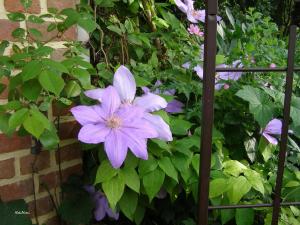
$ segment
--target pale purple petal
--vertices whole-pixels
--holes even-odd
[[[75,107],[74,107],[70,110],[73,115],[78,122],[82,125],[90,124],[93,123],[97,123],[103,121],[103,118],[94,110],[101,107],[99,106],[77,106]]]
[[[163,83],[159,80],[156,81],[154,86],[157,87],[161,86],[162,84]]]
[[[101,101],[103,94],[104,89],[102,89],[98,88],[98,89],[89,90],[84,92],[85,95],[90,98],[93,99],[97,100],[101,102]]]
[[[121,129],[120,131],[124,133],[124,136],[126,136],[126,141],[128,145],[129,148],[135,156],[144,160],[147,160],[148,158],[147,145],[146,139],[140,136],[138,132],[130,132],[132,131],[127,132],[128,129]]]
[[[187,62],[183,64],[182,67],[186,69],[189,69],[191,65],[191,63],[189,62]]]
[[[134,101],[134,104],[145,109],[146,111],[151,112],[159,110],[167,107],[167,103],[165,99],[158,95],[153,94],[151,93],[147,93],[141,97],[137,97]]]
[[[150,91],[151,90],[147,87],[141,87],[141,88],[145,94],[149,93]]]
[[[178,8],[184,13],[186,13],[188,8],[186,4],[185,4],[180,0],[174,0],[175,3]]]
[[[121,103],[119,95],[115,87],[111,86],[109,86],[103,90],[103,96],[106,96],[102,99],[102,103],[101,105],[103,109],[106,113],[106,114],[110,116],[119,108]]]
[[[197,23],[198,21],[194,14],[195,14],[195,11],[193,10],[188,10],[187,13],[187,19],[192,23]]]
[[[163,94],[172,96],[175,95],[176,91],[175,89],[170,89],[165,91],[164,90]]]
[[[115,114],[120,118],[121,118],[123,123],[129,122],[129,123],[134,121],[135,120],[142,118],[145,112],[146,111],[142,108],[138,106],[128,105],[124,105],[126,106],[122,106]]]
[[[224,84],[220,83],[216,83],[215,86],[215,90],[219,90],[223,88]]]
[[[102,196],[101,198],[98,198],[96,202],[96,206],[94,212],[94,216],[96,221],[100,221],[103,220],[106,214],[105,207],[104,208],[105,200]]]
[[[82,142],[92,144],[97,144],[105,141],[106,136],[109,134],[110,130],[104,123],[99,123],[95,125],[93,124],[88,124],[83,126],[80,130],[78,135],[78,139]]]
[[[113,128],[107,137],[104,143],[105,151],[109,160],[111,164],[114,168],[119,168],[123,163],[125,159],[127,154],[128,146],[123,134],[119,131],[114,129]]]
[[[179,113],[183,111],[183,109],[182,109],[184,105],[183,103],[175,99],[173,100],[172,101],[168,103],[167,107],[165,109],[166,112],[171,113]]]
[[[147,113],[146,115],[145,113],[144,119],[147,121],[154,127],[158,134],[157,138],[163,140],[167,141],[171,141],[173,140],[171,131],[169,126],[161,117],[157,115],[153,115],[149,113]]]
[[[198,66],[194,67],[194,71],[196,72],[199,77],[199,78],[203,80],[203,69],[200,65],[196,65]]]
[[[124,121],[122,125],[122,132],[127,134],[131,134],[139,137],[144,139],[151,138],[156,138],[158,135],[158,133],[151,123],[150,123],[143,118],[137,120],[126,122],[128,121]],[[145,112],[144,117],[145,115],[145,114],[149,114]]]
[[[95,187],[92,185],[86,185],[83,187],[85,191],[86,191],[90,194],[94,194],[95,192]]]
[[[119,94],[122,102],[124,103],[127,102],[132,102],[135,96],[136,90],[136,85],[134,77],[130,71],[125,66],[121,65],[117,70],[114,75],[113,86],[115,87]]]
[[[110,208],[106,197],[103,198],[105,198],[105,202],[104,207],[105,211],[109,217],[115,219],[113,220],[118,220],[119,218],[119,213],[117,212],[112,212],[114,211]]]
[[[271,144],[275,145],[279,144],[278,143],[277,139],[273,137],[266,133],[263,133],[263,135]]]
[[[282,130],[282,121],[278,119],[274,119],[272,120],[267,124],[265,129],[264,132],[264,133],[271,134],[280,135]]]

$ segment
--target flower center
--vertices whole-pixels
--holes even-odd
[[[106,123],[109,128],[118,128],[120,127],[122,122],[120,118],[113,116],[107,120],[107,123]]]

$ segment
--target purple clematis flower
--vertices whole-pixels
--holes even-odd
[[[108,201],[106,197],[102,192],[96,191],[94,186],[90,185],[88,185],[83,188],[91,195],[95,205],[94,213],[94,217],[96,221],[100,221],[104,219],[106,215],[107,215],[115,220],[118,220],[119,218],[119,213],[115,213],[109,206]]]
[[[171,100],[173,101],[168,102],[167,106],[164,110],[169,113],[181,113],[183,110],[184,104],[181,102],[175,99]],[[159,80],[157,80],[154,86],[155,87],[157,87],[154,91],[153,93],[158,94],[162,94],[166,95],[173,96],[175,95],[176,91],[177,90],[173,89],[166,90],[162,92],[161,91],[158,87],[162,85],[162,82]],[[145,93],[150,93],[150,89],[147,87],[142,87],[142,89],[144,92]]]
[[[191,24],[190,25],[188,29],[188,32],[191,34],[193,34],[200,37],[203,37],[204,34],[197,25]]]
[[[147,147],[147,138],[156,138],[158,134],[151,124],[143,118],[146,114],[144,109],[138,106],[130,105],[121,105],[121,101],[118,93],[115,87],[110,86],[103,90],[103,95],[101,105],[87,106],[77,106],[71,109],[71,111],[76,120],[83,126],[79,132],[78,137],[79,140],[85,143],[96,144],[104,142],[104,148],[109,160],[114,168],[119,168],[126,158],[128,147],[136,157],[146,160],[148,158]]]
[[[194,1],[192,0],[183,0],[185,1],[178,0],[174,0],[175,3],[180,10],[187,15],[188,20],[192,23],[196,23],[199,21],[205,23],[205,10],[195,10],[194,7]],[[217,16],[217,21],[219,21],[222,19],[221,17]]]
[[[117,70],[114,75],[113,86],[116,90],[119,95],[121,101],[121,105],[129,105],[137,106],[144,109],[145,113],[143,114],[143,118],[146,122],[151,124],[154,128],[158,134],[156,138],[167,141],[172,141],[172,134],[169,126],[160,116],[156,115],[152,115],[151,112],[166,108],[168,104],[165,99],[158,95],[149,92],[140,97],[135,97],[136,91],[136,85],[134,77],[130,71],[124,66],[120,66]],[[84,92],[90,98],[95,99],[103,102],[103,96],[107,96],[103,93],[103,89],[95,89]]]
[[[282,121],[278,119],[273,119],[268,123],[262,133],[262,134],[271,144],[276,145],[278,144],[278,140],[272,135],[281,135],[282,127]]]
[[[218,90],[219,90],[224,87],[225,83],[222,81],[233,80],[235,81],[241,78],[242,72],[219,72],[216,74],[215,83],[215,89]],[[203,70],[202,66],[198,65],[193,68],[193,69],[201,80],[203,80]],[[237,60],[233,62],[232,66],[235,67],[242,67],[241,61],[239,60]],[[182,67],[188,69],[189,69],[191,64],[188,62],[184,64],[183,63]],[[217,67],[221,67],[223,68],[228,66],[224,64],[222,64],[217,66]],[[225,86],[227,87],[223,89],[228,89],[228,86]]]

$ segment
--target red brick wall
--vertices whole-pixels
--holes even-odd
[[[4,201],[9,201],[17,199],[24,199],[28,204],[31,217],[35,223],[34,214],[34,191],[36,194],[37,202],[36,202],[39,219],[39,224],[53,225],[57,225],[58,221],[49,195],[42,184],[46,184],[53,196],[59,196],[60,188],[59,189],[60,182],[58,168],[58,155],[57,151],[43,151],[36,157],[30,154],[31,141],[30,137],[20,137],[15,134],[9,138],[0,132],[0,198]],[[60,134],[61,138],[61,164],[63,180],[66,180],[68,176],[74,173],[81,174],[81,152],[80,147],[76,140],[78,126],[73,120],[65,111],[61,112],[57,109],[53,109],[48,113],[49,117],[53,119],[60,114],[63,114],[60,121],[62,121]],[[13,22],[8,21],[6,14],[9,12],[24,12],[24,9],[18,0],[0,0],[0,41],[5,40],[14,41],[10,34],[15,28],[20,27],[26,29],[25,23]],[[47,8],[50,7],[62,8],[75,6],[75,0],[33,0],[32,5],[28,11],[34,14],[42,14],[47,13]],[[50,46],[57,49],[51,57],[58,60],[62,60],[62,55],[65,50],[63,45],[65,40],[73,40],[77,38],[76,27],[68,30],[63,38],[53,40]],[[0,104],[6,103],[7,92],[0,94]],[[35,27],[44,33],[47,40],[47,32],[45,32],[45,25],[40,26],[28,24]],[[32,177],[32,164],[35,160],[35,169],[36,171]],[[0,82],[6,84],[7,80],[3,78]],[[6,54],[9,54],[9,48]]]

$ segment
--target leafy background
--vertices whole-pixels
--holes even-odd
[[[183,112],[178,114],[169,114],[164,111],[158,112],[170,126],[175,140],[167,143],[157,140],[150,141],[148,145],[149,157],[147,161],[140,160],[129,154],[122,169],[113,169],[102,150],[103,146],[83,145],[85,177],[72,179],[61,189],[66,196],[59,206],[58,213],[63,220],[71,224],[96,224],[92,217],[93,203],[83,188],[83,184],[94,184],[96,188],[103,191],[113,209],[121,212],[120,224],[195,224],[200,155],[199,151],[201,118],[202,82],[193,71],[182,68],[182,64],[189,61],[193,66],[204,63],[201,58],[203,38],[191,35],[187,31],[187,20],[172,2],[148,0],[95,0],[90,2],[83,1],[74,9],[50,9],[48,14],[38,16],[16,12],[7,16],[12,21],[22,21],[40,24],[44,23],[45,18],[52,18],[54,22],[49,25],[47,30],[56,32],[54,37],[63,36],[68,28],[76,24],[90,34],[90,40],[83,42],[74,41],[66,43],[67,50],[63,61],[57,62],[48,57],[55,50],[46,44],[53,39],[44,40],[41,32],[33,28],[26,30],[18,28],[12,34],[20,44],[12,44],[13,53],[9,57],[3,54],[9,43],[3,40],[0,45],[0,76],[9,78],[9,94],[8,103],[0,106],[0,130],[10,136],[15,130],[20,135],[30,134],[48,150],[55,149],[60,140],[57,133],[56,121],[48,120],[47,113],[53,103],[66,108],[78,104],[96,104],[82,94],[86,90],[111,84],[114,70],[124,63],[133,72],[139,88],[145,86],[153,90],[158,87],[153,86],[158,79],[162,81],[161,90],[177,89],[175,97],[161,95],[168,101],[176,98],[185,104]],[[213,137],[213,149],[209,198],[212,205],[227,204],[248,204],[271,202],[275,183],[278,151],[278,146],[269,144],[261,135],[261,131],[272,118],[282,118],[285,75],[280,73],[245,73],[239,81],[229,81],[230,88],[215,92],[215,121]],[[220,14],[223,19],[218,25],[218,44],[217,64],[225,63],[229,65],[234,61],[239,59],[245,67],[268,67],[273,62],[279,67],[286,67],[287,47],[288,7],[266,1],[220,1]],[[294,92],[291,113],[291,128],[294,132],[289,135],[289,140],[286,169],[284,175],[282,195],[284,201],[299,201],[300,191],[300,149],[298,145],[300,136],[300,119],[299,76],[294,76]],[[210,224],[235,224],[239,225],[270,224],[272,209],[233,209],[210,212]],[[293,206],[281,209],[280,224],[300,224],[300,209]],[[107,218],[102,224],[115,224],[116,222]],[[32,2],[23,0],[22,3],[27,9]],[[299,66],[299,38],[296,61]],[[197,7],[203,7],[203,2],[197,2]],[[160,193],[167,193],[166,198],[161,198]],[[77,202],[82,203],[77,207],[71,207]],[[1,92],[5,89],[5,85],[1,83]],[[279,17],[276,12],[283,7]],[[203,24],[198,24],[203,31]],[[85,59],[90,55],[90,62]]]

